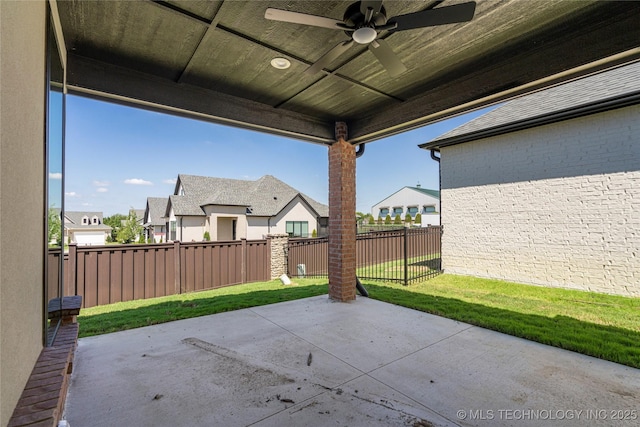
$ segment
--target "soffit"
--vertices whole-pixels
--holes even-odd
[[[69,1],[57,1],[68,57],[67,82],[71,91],[151,108],[166,109],[175,113],[322,143],[333,142],[335,121],[346,121],[349,126],[349,139],[355,143],[367,142],[616,65],[640,58],[640,2],[480,0],[473,21],[392,33],[380,34],[408,69],[398,77],[391,77],[365,46],[355,45],[321,72],[310,76],[303,71],[335,45],[349,38],[343,31],[268,20],[263,17],[268,7],[340,19],[351,1],[240,1]],[[389,17],[437,7],[446,7],[463,1],[449,0],[441,1],[384,1]],[[293,64],[286,71],[270,67],[271,58],[284,56]]]

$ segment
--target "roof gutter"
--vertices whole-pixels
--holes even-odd
[[[433,159],[433,150],[439,150],[440,148],[464,143],[495,136],[527,129],[593,114],[630,106],[635,105],[640,103],[640,91],[639,91],[591,103],[578,107],[574,107],[542,115],[476,131],[433,141],[419,145],[419,148],[431,150]]]

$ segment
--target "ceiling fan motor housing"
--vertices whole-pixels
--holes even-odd
[[[381,5],[380,11],[373,16],[368,24],[365,24],[365,17],[360,8],[360,2],[355,2],[348,7],[344,14],[343,21],[346,26],[353,29],[344,33],[351,37],[352,37],[353,31],[358,29],[366,25],[367,26],[375,29],[375,27],[385,25],[387,22],[386,9]]]

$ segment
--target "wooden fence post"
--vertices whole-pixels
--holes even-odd
[[[67,273],[63,272],[63,275],[67,277],[69,288],[65,287],[65,291],[70,289],[70,295],[78,295],[77,282],[77,243],[69,243],[68,262],[67,267],[69,268]],[[64,257],[64,250],[62,250],[61,256]]]
[[[181,267],[180,241],[175,240],[173,246],[174,254],[175,278],[174,276],[175,290],[175,294],[182,294],[181,279]]]
[[[247,242],[245,238],[242,238],[241,241],[241,283],[246,283],[247,273]]]
[[[273,278],[271,272],[272,271],[271,264],[271,253],[272,239],[271,235],[267,235],[266,239],[267,243],[267,247],[266,252],[267,250],[266,272],[266,276],[269,278],[266,280],[272,280]]]

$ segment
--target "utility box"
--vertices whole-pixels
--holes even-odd
[[[297,267],[297,273],[298,277],[302,277],[302,278],[306,277],[306,265],[304,264],[298,264]]]

